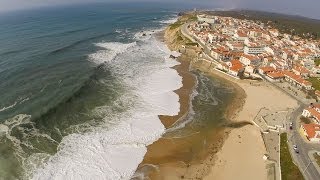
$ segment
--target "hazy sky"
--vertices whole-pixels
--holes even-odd
[[[320,0],[140,0],[138,1],[154,2],[165,2],[163,1],[172,2],[180,2],[196,4],[206,4],[210,7],[233,8],[239,8],[256,9],[268,11],[273,11],[281,13],[287,13],[306,16],[315,18],[320,19],[320,13],[319,9],[320,5]],[[42,6],[51,6],[65,4],[81,3],[100,2],[121,2],[136,1],[138,0],[0,0],[0,12],[7,11],[23,9],[27,9]]]

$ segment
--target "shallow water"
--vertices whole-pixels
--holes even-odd
[[[181,133],[184,131],[189,131],[205,133],[214,129],[220,128],[224,128],[228,120],[225,113],[227,107],[232,100],[235,95],[235,90],[230,84],[220,80],[220,79],[211,78],[200,72],[193,72],[196,77],[197,81],[197,85],[192,95],[192,103],[188,114],[181,123],[177,123],[175,126],[170,129],[168,129],[166,135],[169,136],[174,136],[173,134]],[[175,131],[171,131],[172,128]]]
[[[226,113],[226,111],[230,104],[234,102],[234,98],[237,92],[231,84],[223,80],[216,78],[211,78],[199,72],[193,72],[197,80],[197,85],[192,94],[192,103],[189,110],[188,115],[175,124],[174,126],[166,130],[166,132],[161,139],[157,141],[148,147],[148,152],[145,157],[144,162],[135,174],[138,179],[144,177],[161,178],[164,174],[175,176],[181,179],[180,175],[186,178],[191,178],[195,176],[195,174],[188,174],[188,169],[191,164],[198,165],[203,164],[203,161],[208,158],[213,160],[212,156],[222,147],[224,140],[228,135],[230,128],[226,126],[230,122]],[[205,169],[201,168],[201,172]]]

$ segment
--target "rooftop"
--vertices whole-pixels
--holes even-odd
[[[304,124],[303,127],[306,132],[308,137],[311,138],[315,138],[316,135],[316,138],[320,138],[319,135],[318,136],[316,132],[320,132],[320,125],[312,123],[313,124]]]

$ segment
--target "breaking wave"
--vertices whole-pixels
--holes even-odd
[[[0,111],[1,112],[8,110],[14,107],[18,104],[20,104],[24,103],[24,102],[29,100],[29,97],[25,98],[20,98],[12,104],[8,106],[4,107],[1,108]]]
[[[118,42],[106,42],[102,43],[97,43],[96,46],[104,49],[102,50],[100,50],[96,53],[89,55],[89,59],[93,62],[97,64],[99,64],[111,61],[112,60],[118,55],[124,52],[128,49],[136,45],[136,42],[125,44]]]
[[[113,105],[108,105],[95,108],[92,113],[99,113],[105,111],[104,125],[100,125],[94,128],[89,132],[81,133],[74,133],[64,137],[58,147],[58,152],[54,155],[48,158],[41,166],[36,168],[32,174],[32,179],[130,179],[139,164],[142,160],[147,150],[146,146],[157,140],[164,133],[165,129],[157,115],[176,115],[179,111],[180,107],[178,95],[172,92],[182,86],[182,79],[176,71],[172,67],[179,63],[168,58],[171,53],[163,43],[157,41],[154,37],[150,38],[131,43],[109,42],[105,42],[94,44],[102,49],[93,54],[89,55],[89,60],[97,64],[101,64],[101,67],[106,66],[112,71],[113,75],[121,79],[121,81],[126,89],[125,93],[117,104],[124,104],[128,103],[129,108],[124,111],[116,111],[117,108]]]

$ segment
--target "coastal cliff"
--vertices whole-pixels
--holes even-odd
[[[164,33],[164,37],[166,45],[168,46],[170,50],[174,51],[178,51],[183,45],[187,45],[192,42],[187,38],[182,35],[180,27],[181,27],[181,25],[185,23],[196,19],[196,18],[195,14],[191,13],[187,13],[186,15],[180,16],[176,22],[172,24],[167,27]]]

